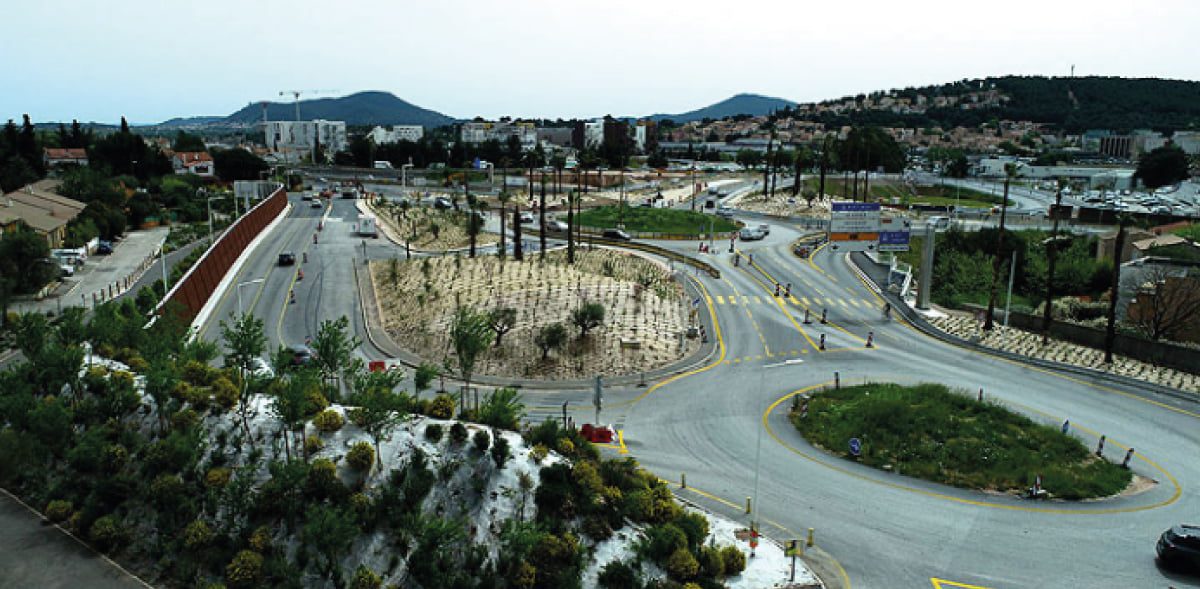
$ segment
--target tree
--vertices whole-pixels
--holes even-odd
[[[182,130],[178,130],[172,142],[172,150],[176,152],[205,152],[207,148],[202,138],[198,135],[188,133]]]
[[[494,347],[500,347],[502,338],[506,334],[514,327],[517,320],[517,309],[509,307],[499,307],[489,312],[488,316],[490,327],[495,334]]]
[[[348,331],[349,321],[345,315],[336,320],[326,320],[321,323],[316,337],[312,340],[313,361],[322,375],[322,380],[327,384],[332,380],[340,377],[342,371],[349,367],[352,359],[353,352],[361,343],[358,337],[349,335]]]
[[[1145,154],[1139,159],[1135,175],[1147,188],[1155,188],[1180,182],[1188,177],[1188,161],[1186,153],[1177,146],[1168,144],[1155,149]]]
[[[516,430],[525,412],[524,404],[520,402],[517,389],[505,387],[496,390],[488,395],[480,407],[478,418],[479,422],[493,427],[511,430]]]
[[[1141,333],[1152,340],[1175,339],[1182,332],[1193,326],[1200,326],[1200,292],[1195,287],[1197,280],[1195,276],[1177,275],[1161,265],[1155,265],[1136,276],[1137,284],[1127,284],[1125,290],[1132,291],[1134,296],[1127,308],[1126,317]]]
[[[266,171],[269,167],[265,161],[245,149],[235,148],[226,150],[214,150],[212,154],[215,171],[219,178],[224,181],[247,180],[259,180],[261,172]]]
[[[575,220],[574,209],[577,204],[581,200],[576,191],[571,191],[568,197],[567,208],[568,206],[567,217],[567,264],[572,266],[575,262]]]
[[[417,395],[426,390],[430,387],[434,379],[438,377],[440,373],[440,369],[436,365],[428,363],[422,363],[416,369],[414,376],[414,386]]]
[[[539,254],[539,261],[545,261],[547,246],[545,215],[546,203],[546,182],[544,170],[541,174],[541,185],[539,205],[539,243],[540,247]]]
[[[459,306],[456,310],[450,326],[450,339],[453,345],[460,374],[464,381],[466,390],[470,388],[471,378],[478,357],[487,350],[492,339],[492,329],[487,314],[479,312],[469,306]]]
[[[513,252],[514,260],[518,261],[523,261],[522,230],[520,215],[520,208],[519,204],[514,204],[512,224],[513,226]]]
[[[1003,200],[1001,206],[1001,214],[993,263],[993,270],[987,312],[983,329],[989,331],[994,328],[994,314],[998,291],[1000,272],[1003,260],[1002,252],[1004,247],[1005,225],[1010,183],[1015,176],[1017,169],[1015,165],[1010,163],[1005,165],[1006,176],[1004,186]]]
[[[482,231],[484,227],[484,221],[483,214],[480,209],[483,205],[480,203],[476,203],[469,207],[466,223],[466,231],[469,237],[469,258],[475,258],[476,254],[476,248],[478,236]]]
[[[538,330],[534,339],[534,343],[543,353],[542,360],[547,359],[550,351],[559,349],[563,347],[567,341],[568,335],[566,327],[561,323],[556,322],[544,326]]]
[[[355,393],[349,401],[357,407],[353,411],[353,419],[358,426],[371,437],[375,450],[375,455],[378,466],[383,467],[382,454],[380,445],[403,420],[408,409],[408,398],[393,391],[403,379],[404,375],[399,371],[377,371],[358,374],[355,378]]]
[[[572,322],[580,331],[580,337],[586,337],[589,331],[603,324],[605,313],[605,308],[601,303],[585,303],[572,312]]]
[[[238,409],[244,432],[254,445],[248,425],[248,419],[250,400],[250,388],[247,381],[254,368],[255,359],[260,358],[266,346],[266,338],[264,333],[262,320],[250,314],[243,314],[230,325],[223,320],[219,322],[227,351],[226,360],[228,364],[237,368],[241,376]]]
[[[1113,348],[1115,341],[1115,335],[1116,313],[1119,300],[1120,275],[1122,266],[1121,253],[1124,249],[1125,241],[1127,237],[1127,228],[1131,221],[1130,216],[1122,214],[1118,221],[1119,225],[1117,234],[1115,238],[1114,247],[1113,271],[1110,286],[1110,295],[1104,344],[1105,352],[1105,363],[1110,365],[1113,361]]]
[[[1063,189],[1065,185],[1065,181],[1061,177],[1058,181],[1054,207],[1052,208],[1053,222],[1050,238],[1046,241],[1047,270],[1045,304],[1042,326],[1043,335],[1042,344],[1047,346],[1049,339],[1049,334],[1052,321],[1053,293],[1053,282],[1055,278],[1055,268],[1057,257],[1059,221],[1060,217],[1059,210],[1061,206]]]
[[[507,186],[498,194],[498,200],[500,204],[499,218],[500,224],[499,246],[497,252],[499,259],[503,262],[506,257],[506,228],[507,204],[512,199],[507,190]],[[505,169],[503,179],[506,185],[507,181],[507,169]],[[515,136],[510,137],[515,138]]]
[[[0,240],[0,277],[11,286],[12,292],[18,294],[27,294],[35,292],[59,275],[59,267],[49,259],[50,251],[46,239],[21,222],[15,230],[4,233]]]
[[[309,507],[306,512],[302,536],[308,546],[312,547],[324,562],[323,571],[327,577],[339,578],[338,570],[341,558],[350,547],[359,533],[353,513],[349,510],[318,504]]]

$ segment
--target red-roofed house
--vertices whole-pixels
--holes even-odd
[[[193,174],[203,177],[213,177],[215,174],[213,160],[210,154],[206,152],[176,152],[171,156],[174,169],[176,174]]]
[[[69,165],[88,166],[88,157],[85,149],[81,148],[44,148],[43,153],[43,160],[46,168],[52,168]]]

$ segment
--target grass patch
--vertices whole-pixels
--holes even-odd
[[[725,232],[737,230],[737,226],[729,220],[698,212],[687,210],[664,209],[641,207],[626,206],[603,206],[583,211],[580,216],[580,223],[585,226],[601,228],[615,228],[620,221],[628,231],[647,232],[681,235],[696,235],[709,232],[711,223],[714,232]]]
[[[1131,481],[1131,471],[1093,456],[1078,439],[1062,434],[1057,427],[1038,424],[993,402],[977,402],[973,397],[937,384],[924,384],[908,387],[892,384],[869,384],[822,392],[811,399],[806,419],[794,411],[790,419],[807,440],[837,455],[848,456],[848,440],[855,436],[863,442],[859,462],[876,467],[890,466],[905,475],[963,488],[1019,493],[1031,486],[1037,473],[1043,476],[1043,487],[1055,497],[1073,500],[1108,496],[1121,492]]]
[[[913,187],[901,182],[880,179],[871,181],[868,192],[871,198],[890,204],[895,200],[897,204],[906,205],[956,206],[966,208],[988,208],[1002,204],[1003,197],[972,189],[938,185]],[[826,192],[839,200],[845,189],[846,198],[853,198],[853,179],[849,182],[831,176],[826,178]],[[819,178],[806,178],[804,185],[806,191],[817,193],[819,186]],[[860,177],[859,186],[861,192],[863,181]],[[1010,198],[1009,206],[1013,204]]]
[[[1200,242],[1200,223],[1193,223],[1185,227],[1175,230],[1173,233],[1195,242]]]

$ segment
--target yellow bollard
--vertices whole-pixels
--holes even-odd
[[[808,528],[808,532],[806,545],[811,548],[814,544],[814,528]]]
[[[746,514],[750,514],[752,510],[751,507],[751,497],[747,497],[746,500],[746,505],[745,512]]]
[[[686,473],[681,473],[681,488],[687,489],[686,478]]]

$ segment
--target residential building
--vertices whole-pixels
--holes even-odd
[[[572,136],[572,145],[578,149],[596,149],[601,145],[605,138],[604,131],[604,119],[597,119],[592,121],[576,121]]]
[[[1122,265],[1122,283],[1119,291],[1117,309],[1118,317],[1147,329],[1154,329],[1177,341],[1200,342],[1200,313],[1196,310],[1200,304],[1200,263],[1162,258],[1151,257],[1136,260]]]
[[[395,143],[401,141],[418,142],[423,136],[423,127],[419,125],[394,125],[389,129],[379,126],[374,127],[368,136],[376,145]]]
[[[43,153],[43,162],[46,168],[51,169],[69,165],[88,166],[88,157],[85,149],[81,148],[44,148]]]
[[[293,154],[300,156],[310,155],[315,146],[319,143],[322,150],[328,157],[337,152],[346,150],[348,144],[347,140],[346,125],[344,121],[330,121],[317,119],[309,121],[269,121],[264,123],[266,143],[272,153]]]
[[[18,222],[22,222],[47,239],[50,248],[61,248],[65,239],[66,225],[86,208],[86,204],[57,194],[53,191],[57,186],[57,181],[44,180],[5,194],[0,205],[0,226],[5,233],[16,227]]]
[[[538,143],[547,144],[559,147],[572,147],[574,143],[573,139],[574,131],[573,127],[540,127],[536,130]]]
[[[175,174],[192,174],[203,177],[210,178],[215,176],[214,162],[212,156],[207,152],[176,152],[171,155],[172,164]]]
[[[505,120],[496,122],[484,121],[474,121],[461,124],[460,137],[464,143],[477,144],[492,140],[496,141],[506,145],[510,137],[516,137],[522,150],[532,150],[538,145],[538,132],[534,123],[518,121],[514,122]]]
[[[1138,228],[1127,228],[1125,238],[1118,262],[1123,264],[1135,258],[1136,251],[1134,244],[1141,241],[1154,238],[1154,233]],[[1117,231],[1113,230],[1099,236],[1096,259],[1098,260],[1113,259],[1114,255]]]

